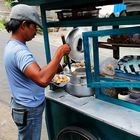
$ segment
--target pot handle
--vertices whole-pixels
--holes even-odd
[[[80,77],[80,82],[81,86],[85,86],[86,85],[85,81],[85,77]]]

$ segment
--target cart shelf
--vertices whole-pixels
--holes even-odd
[[[49,27],[70,27],[85,26],[96,26],[94,27],[98,26],[96,27],[101,26],[110,26],[125,25],[139,24],[140,22],[140,15],[136,15],[136,16],[118,17],[112,18],[94,18],[88,19],[74,20],[58,21],[48,22],[47,25]]]
[[[101,73],[99,77],[100,81],[99,82],[94,79],[92,80],[94,81],[88,82],[88,87],[93,88],[100,88],[104,87],[102,88],[106,87],[110,88],[111,87],[135,87],[139,88],[140,84],[140,76],[138,76],[138,77],[131,74],[121,74],[121,76],[116,74],[117,75],[110,75],[103,73],[102,74]],[[94,75],[94,73],[91,74]]]
[[[108,48],[113,49],[113,47],[140,47],[140,44],[129,44],[117,43],[113,43],[103,42],[99,42],[99,46],[103,48]]]
[[[40,5],[44,7],[46,11],[47,10],[51,10],[62,9],[75,8],[92,5],[95,6],[99,6],[113,4],[120,3],[123,1],[121,0],[18,0],[20,4],[21,3],[32,5]]]
[[[140,75],[136,76],[132,75],[134,74],[129,74],[121,73],[121,77],[118,73],[118,76],[117,73],[114,75],[110,75],[103,73],[102,72],[101,76],[107,78],[105,79],[109,78],[110,80],[108,81],[113,81],[111,80],[117,81],[121,81],[119,82],[124,81],[131,81],[140,82]],[[122,75],[123,75],[123,76],[122,77]]]

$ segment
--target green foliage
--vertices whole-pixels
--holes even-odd
[[[11,7],[12,0],[4,0],[5,2],[5,6],[9,8]]]
[[[4,20],[0,20],[0,31],[4,29],[6,27],[4,25],[5,21]]]
[[[42,35],[43,33],[42,29],[38,27],[37,28],[37,33]]]

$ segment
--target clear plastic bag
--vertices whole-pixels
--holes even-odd
[[[115,69],[116,69],[118,65],[117,64],[117,60],[111,57],[109,57],[107,58],[101,62],[100,63],[100,73],[103,74],[103,73],[106,74],[111,75],[115,75]]]

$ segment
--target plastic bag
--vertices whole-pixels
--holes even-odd
[[[109,57],[107,58],[100,63],[100,73],[103,74],[104,73],[110,75],[114,75],[115,73],[115,69],[116,69],[118,65],[117,64],[117,60],[111,57]]]

